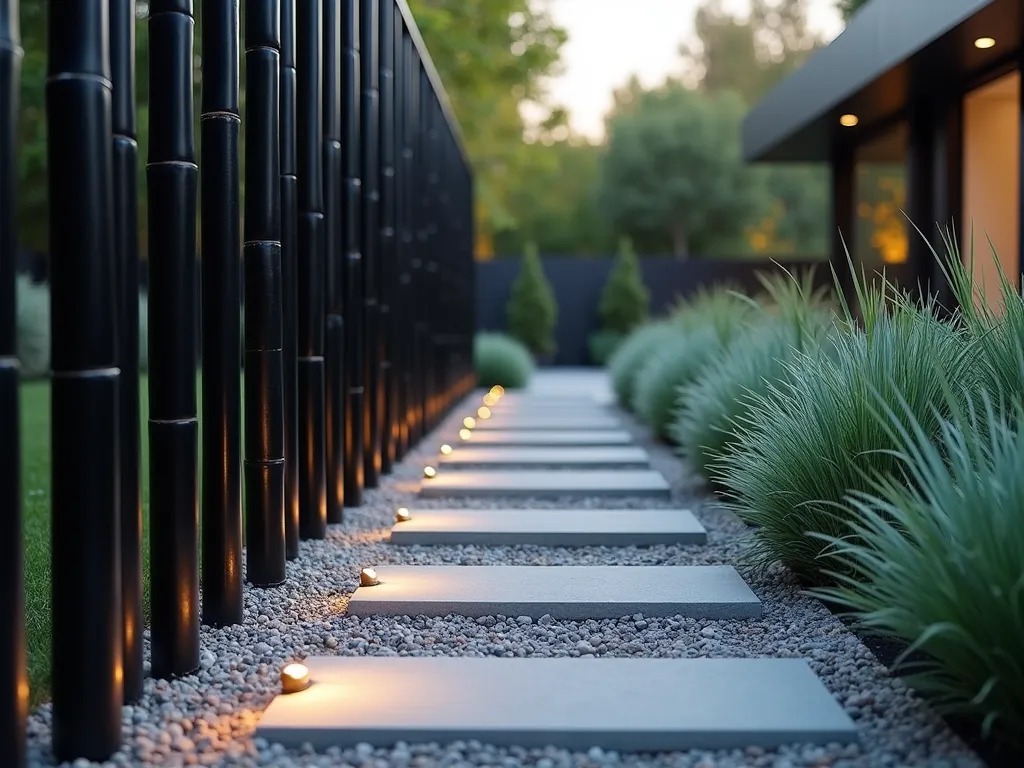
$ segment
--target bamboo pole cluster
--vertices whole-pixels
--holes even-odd
[[[200,622],[221,627],[242,621],[244,582],[261,589],[281,584],[302,540],[320,539],[433,427],[455,401],[473,388],[472,176],[451,111],[404,0],[246,0],[243,26],[238,0],[206,0],[196,20],[193,0],[149,0],[149,145],[145,161],[148,209],[139,211],[135,46],[136,0],[78,0],[49,3],[46,96],[51,247],[53,751],[58,761],[106,760],[120,747],[122,705],[140,698],[143,680],[143,532],[138,314],[140,218],[148,218],[149,319],[149,556],[151,668],[154,678],[187,675],[199,666]],[[25,764],[28,697],[21,535],[19,388],[15,286],[18,98],[22,52],[17,0],[0,0],[0,506],[0,563],[6,585],[0,596],[0,752],[14,768]],[[198,163],[193,99],[196,21],[200,21],[203,48]],[[201,363],[201,419],[196,391],[197,363]],[[245,68],[244,112],[239,94],[241,66]]]

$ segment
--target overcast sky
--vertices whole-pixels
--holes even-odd
[[[602,119],[611,104],[611,93],[635,72],[646,85],[658,83],[669,73],[679,72],[680,66],[678,53],[679,43],[692,37],[694,13],[701,0],[550,0],[550,6],[557,23],[567,30],[570,39],[563,48],[562,58],[565,72],[551,84],[552,101],[569,107],[572,127],[575,131],[597,139],[603,133]],[[812,24],[832,39],[842,28],[832,0],[809,0]],[[727,7],[741,13],[749,11],[748,0],[726,0]]]

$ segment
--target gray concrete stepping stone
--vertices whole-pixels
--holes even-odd
[[[456,440],[452,445],[456,448],[460,445],[530,445],[543,446],[566,445],[633,445],[633,436],[623,429],[568,429],[564,430],[544,429],[486,429],[473,431],[473,436],[468,440]]]
[[[295,750],[307,742],[318,750],[366,743],[385,748],[398,743],[450,742],[472,738],[487,744],[533,748],[555,747],[583,751],[596,747],[623,752],[772,748],[792,743],[848,743],[858,739],[853,722],[803,659],[705,659],[388,657],[307,657],[311,683],[305,691],[275,697],[258,722],[256,736]]]
[[[541,617],[549,613],[553,618],[574,620],[616,618],[636,613],[657,617],[680,615],[695,618],[734,619],[758,618],[761,614],[761,603],[732,566],[381,566],[375,569],[380,584],[357,588],[347,603],[350,615],[426,616],[439,617],[451,614],[473,617],[493,615]]]
[[[410,520],[395,524],[390,535],[390,543],[398,545],[448,545],[467,544],[497,546],[512,545],[566,546],[647,546],[659,544],[706,544],[706,530],[688,509],[616,509],[596,510],[575,508],[566,509],[412,509]]]
[[[646,451],[638,446],[553,447],[481,446],[468,442],[457,446],[451,454],[439,456],[438,462],[442,467],[455,469],[467,467],[592,467],[647,468],[651,459]]]
[[[610,415],[582,415],[584,416],[554,414],[550,415],[522,414],[524,415],[493,416],[487,419],[476,419],[475,431],[486,431],[512,429],[521,430],[611,430],[621,427],[620,420]]]
[[[421,484],[419,494],[422,498],[463,497],[479,497],[578,498],[603,497],[607,498],[636,497],[670,499],[670,486],[660,472],[651,469],[631,470],[452,470],[446,469],[433,478],[424,480]]]

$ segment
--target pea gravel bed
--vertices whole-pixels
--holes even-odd
[[[453,436],[464,409],[458,410],[375,490],[366,491],[364,507],[346,512],[346,524],[331,527],[327,541],[303,543],[299,559],[288,564],[287,584],[271,590],[246,589],[245,624],[223,629],[203,628],[200,672],[175,681],[147,680],[142,701],[124,710],[125,746],[106,766],[352,766],[356,768],[487,765],[557,768],[600,766],[676,766],[680,768],[803,767],[868,768],[915,766],[970,768],[984,765],[928,707],[878,663],[868,649],[818,602],[802,595],[782,568],[763,574],[749,573],[740,565],[749,534],[744,524],[706,498],[698,482],[665,447],[654,445],[634,422],[628,425],[673,487],[673,505],[691,508],[709,530],[707,546],[548,548],[533,546],[482,547],[476,546],[392,547],[385,541],[396,507],[558,507],[558,503],[516,500],[499,504],[486,500],[417,500],[414,495],[423,465],[435,456],[436,446]],[[260,714],[278,688],[277,670],[285,660],[326,654],[388,656],[804,657],[854,719],[861,737],[860,745],[792,746],[783,749],[649,754],[498,748],[470,741],[447,744],[403,744],[378,750],[365,743],[348,750],[290,751],[252,736]],[[650,565],[734,564],[763,602],[764,614],[760,620],[723,621],[625,616],[619,619],[581,622],[495,616],[470,619],[453,615],[443,618],[347,617],[344,609],[362,566],[384,564]],[[38,707],[30,718],[31,765],[54,765],[50,756],[50,705]],[[651,508],[651,500],[589,500],[573,504],[593,507]]]

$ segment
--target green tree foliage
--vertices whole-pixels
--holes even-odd
[[[598,207],[595,191],[598,182],[601,147],[591,144],[581,137],[569,135],[562,141],[553,137],[566,133],[566,128],[526,145],[523,149],[532,171],[528,179],[510,188],[507,199],[510,223],[495,233],[494,249],[497,256],[521,254],[528,243],[533,241],[542,253],[578,256],[610,253],[614,245],[614,238]]]
[[[837,0],[837,6],[844,19],[848,22],[857,12],[862,7],[869,1],[867,0]]]
[[[545,275],[535,245],[531,244],[525,252],[520,271],[511,288],[511,294],[507,307],[507,321],[510,335],[519,340],[534,354],[540,356],[551,354],[555,351],[554,332],[557,321],[557,307],[552,289]]]
[[[626,110],[612,116],[608,123],[609,143],[602,165],[601,193],[602,207],[620,232],[653,236],[676,256],[684,259],[691,253],[735,253],[740,244],[737,237],[757,209],[761,192],[756,178],[740,157],[739,126],[745,108],[735,93],[701,94],[686,88],[680,83],[669,81],[659,88],[640,94]]]
[[[532,158],[522,138],[526,125],[520,109],[525,106],[538,115],[539,127],[548,130],[565,122],[565,111],[549,105],[545,85],[546,79],[557,71],[561,48],[568,35],[554,23],[544,4],[525,0],[410,0],[409,5],[462,128],[467,148],[476,173],[477,223],[482,235],[488,238],[495,230],[515,224],[509,209],[509,190],[518,188],[530,174]]]
[[[631,242],[628,238],[621,238],[617,258],[603,290],[599,306],[602,330],[625,335],[647,320],[649,311],[649,293],[643,282],[638,260]]]
[[[750,16],[743,18],[731,14],[720,0],[706,0],[695,15],[695,39],[681,46],[686,83],[707,94],[730,90],[740,94],[748,108],[757,103],[770,89],[797,69],[824,42],[808,27],[807,0],[752,0]],[[821,256],[827,253],[829,214],[827,206],[828,172],[823,164],[767,164],[753,167],[753,172],[759,177],[761,192],[757,212],[746,225],[744,251],[771,257],[801,255]]]

